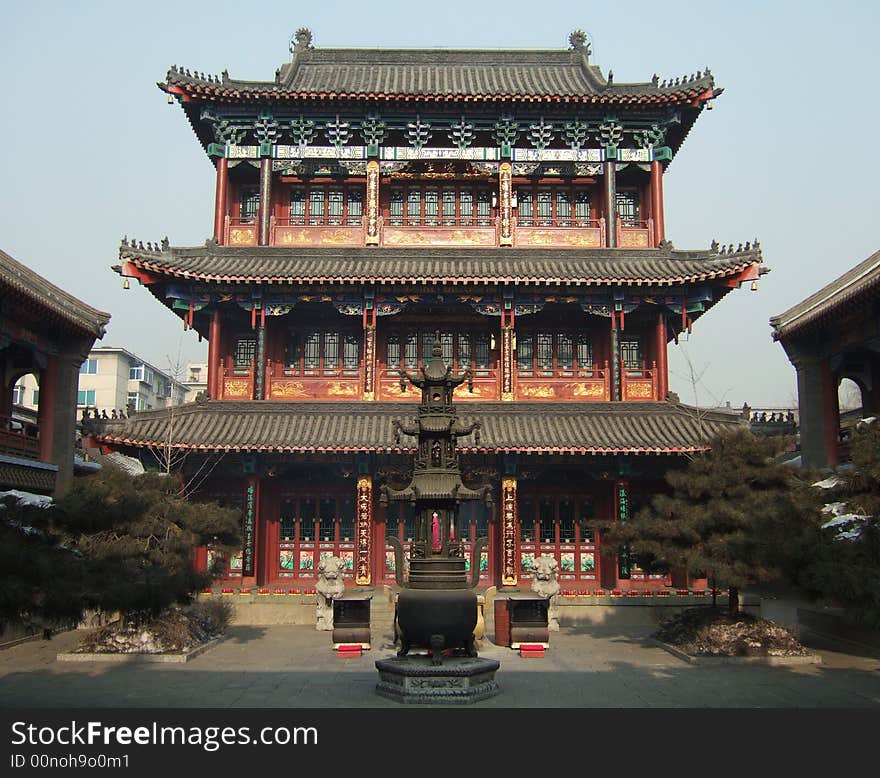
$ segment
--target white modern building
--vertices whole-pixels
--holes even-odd
[[[80,367],[78,380],[77,411],[79,416],[86,407],[91,411],[106,412],[108,416],[133,408],[137,410],[146,410],[182,404],[186,399],[187,387],[184,383],[125,349],[116,347],[97,347],[90,351],[87,358]],[[13,404],[23,408],[36,409],[39,398],[39,389],[35,376],[28,373],[16,383],[13,392]]]

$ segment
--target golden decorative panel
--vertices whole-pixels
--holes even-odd
[[[621,231],[619,242],[620,247],[627,248],[649,248],[649,238],[647,230],[627,230],[625,229]]]
[[[360,245],[362,241],[362,232],[360,228],[330,228],[332,229],[301,227],[296,228],[284,227],[277,227],[275,233],[275,245],[342,245],[353,246]]]
[[[383,241],[384,245],[421,246],[425,245],[440,246],[452,245],[461,246],[495,246],[495,231],[487,229],[483,230],[475,229],[446,229],[438,228],[434,229],[418,230],[408,228],[398,229],[385,227]]]
[[[246,380],[224,380],[223,392],[224,398],[231,399],[235,399],[239,398],[250,399],[251,393],[250,383]]]
[[[605,398],[605,388],[603,383],[580,383],[573,385],[572,396],[576,397],[593,398]]]
[[[628,383],[626,386],[626,398],[647,399],[651,399],[653,395],[653,386],[649,383]]]
[[[359,384],[351,383],[338,382],[329,382],[327,385],[327,393],[329,396],[340,397],[356,397],[359,393]]]
[[[303,383],[299,381],[272,381],[270,397],[274,398],[287,399],[307,397],[308,393],[305,389]]]
[[[601,247],[601,240],[600,231],[594,228],[574,229],[570,230],[562,229],[541,229],[517,228],[517,245],[526,245],[584,247],[590,248]]]
[[[556,397],[556,388],[550,385],[520,385],[519,390],[519,394],[524,397],[547,399]]]
[[[231,227],[229,230],[228,244],[234,246],[240,246],[257,245],[256,229],[253,227]]]

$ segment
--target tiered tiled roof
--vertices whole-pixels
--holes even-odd
[[[393,421],[414,417],[418,409],[412,403],[310,403],[213,401],[202,404],[192,404],[174,409],[172,418],[167,409],[142,412],[126,420],[104,422],[92,421],[98,442],[123,446],[165,447],[168,443],[168,419],[173,418],[172,448],[214,451],[323,452],[392,451],[409,450],[394,441]],[[620,403],[616,402],[519,404],[482,402],[478,406],[458,407],[459,415],[465,424],[479,420],[482,424],[480,445],[463,444],[461,450],[473,452],[518,452],[603,454],[612,453],[659,454],[705,450],[711,437],[741,423],[729,414],[708,412],[671,402]]]
[[[219,77],[172,67],[160,87],[165,91],[183,94],[192,99],[255,101],[313,98],[324,99],[387,99],[467,101],[566,102],[601,105],[639,105],[694,104],[721,94],[708,70],[680,78],[636,83],[616,83],[605,77],[597,66],[591,65],[583,47],[566,50],[499,50],[315,48],[298,46],[291,62],[280,67],[273,82],[231,79],[226,73]]]
[[[73,327],[97,338],[103,337],[105,327],[111,318],[109,314],[93,308],[67,292],[51,283],[4,252],[0,249],[0,293],[4,296],[11,293],[19,295],[40,308],[42,315],[63,321],[67,326]]]
[[[558,284],[579,286],[624,285],[662,286],[729,278],[763,262],[759,244],[722,251],[714,250],[679,251],[671,248],[645,249],[500,249],[482,248],[477,251],[455,248],[406,248],[236,247],[220,246],[210,242],[206,246],[190,248],[160,247],[144,248],[122,243],[119,258],[135,268],[165,276],[223,283],[413,283]]]
[[[818,325],[829,316],[837,316],[844,305],[857,304],[859,300],[869,296],[876,298],[880,284],[880,251],[877,251],[862,262],[784,313],[770,318],[774,339],[779,340],[789,338],[805,328]]]

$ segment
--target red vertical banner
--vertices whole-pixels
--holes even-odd
[[[499,211],[500,223],[499,246],[513,246],[512,229],[512,166],[510,162],[502,162],[499,167]]]
[[[380,240],[379,195],[379,178],[380,168],[378,160],[370,160],[367,162],[366,175],[366,214],[365,223],[366,227],[365,240],[365,245],[378,245]]]
[[[501,360],[502,376],[501,397],[502,401],[511,401],[514,399],[513,388],[513,349],[514,331],[512,327],[503,325],[501,335]]]
[[[356,533],[357,537],[356,556],[356,576],[355,580],[357,585],[367,585],[371,583],[371,543],[373,526],[372,493],[372,480],[370,476],[360,476],[357,483]]]
[[[517,506],[517,482],[515,478],[504,478],[502,482],[501,559],[502,571],[501,580],[502,586],[511,586],[516,585],[518,581],[517,547],[518,533]]]
[[[225,223],[227,203],[228,181],[228,160],[224,157],[217,159],[217,171],[215,198],[215,211],[214,238],[219,245],[225,244]]]
[[[375,400],[375,371],[376,339],[376,327],[370,324],[369,314],[365,313],[365,319],[366,325],[364,329],[364,374],[363,399],[370,401]]]
[[[242,568],[242,577],[255,576],[256,528],[259,492],[259,485],[257,477],[249,477],[247,480],[245,500],[245,507],[243,523]]]

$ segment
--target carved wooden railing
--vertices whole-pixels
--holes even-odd
[[[617,246],[621,248],[655,248],[655,240],[653,219],[643,220],[630,220],[618,218],[616,229]]]
[[[230,365],[226,365],[221,368],[221,398],[225,400],[246,399],[254,399],[254,381],[255,371],[253,360],[249,367],[237,367]]]
[[[39,434],[39,427],[35,423],[6,416],[0,416],[0,450],[12,454],[38,460],[40,451]]]
[[[640,369],[629,369],[621,366],[621,399],[627,401],[653,401],[659,399],[659,377],[655,362],[651,361],[650,367],[644,366]]]
[[[289,367],[269,359],[266,370],[266,398],[273,400],[346,400],[361,399],[363,381],[361,371],[341,369],[330,371],[310,371]]]
[[[343,224],[340,218],[338,224],[327,223],[323,224],[307,224],[288,218],[277,218],[273,216],[270,220],[270,245],[286,246],[301,245],[330,246],[362,246],[366,244],[365,228],[362,217],[359,224]]]
[[[571,371],[570,375],[560,374],[550,377],[516,375],[515,386],[515,397],[519,400],[564,401],[608,401],[611,397],[611,388],[610,373],[607,360],[601,365],[590,369]]]
[[[498,401],[500,397],[500,371],[493,367],[488,369],[479,369],[473,377],[473,392],[469,391],[468,387],[465,383],[455,391],[455,401]],[[401,391],[399,374],[396,369],[390,370],[381,366],[377,371],[378,379],[378,390],[377,399],[383,401],[421,401],[421,392],[408,385],[405,392]],[[416,372],[414,369],[408,372]]]
[[[522,226],[514,217],[513,245],[520,247],[541,247],[602,248],[606,246],[606,231],[604,219],[594,220],[556,220],[555,224]]]
[[[226,216],[225,220],[224,241],[224,245],[233,246],[254,246],[258,245],[258,225],[255,219],[243,219]]]

